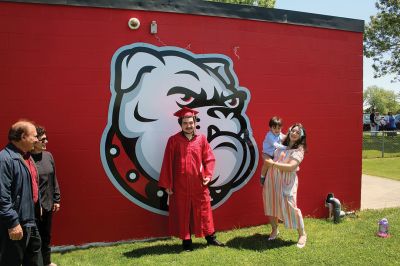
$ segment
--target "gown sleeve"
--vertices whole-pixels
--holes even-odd
[[[215,158],[210,145],[207,140],[205,136],[203,136],[203,142],[202,159],[202,163],[204,168],[203,177],[208,176],[211,178],[212,178],[215,166]]]
[[[174,156],[173,141],[172,137],[168,139],[167,145],[165,151],[161,169],[160,174],[158,185],[163,188],[168,189],[172,189],[173,185],[173,160]]]

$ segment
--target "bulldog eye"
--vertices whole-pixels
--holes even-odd
[[[237,98],[232,98],[230,99],[225,101],[224,103],[227,107],[232,108],[236,108],[239,104],[239,99]]]
[[[179,104],[183,105],[187,105],[193,102],[194,101],[194,97],[190,96],[186,96],[188,95],[181,97],[180,98],[178,101]]]
[[[194,92],[187,88],[179,86],[177,86],[172,88],[167,92],[167,96],[172,96],[176,97],[176,100],[179,105],[188,105],[192,103],[197,97],[197,93],[196,95]]]
[[[189,103],[193,101],[195,99],[191,96],[186,96],[181,98],[182,100],[183,101]]]

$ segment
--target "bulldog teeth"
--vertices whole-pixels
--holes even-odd
[[[210,141],[213,137],[215,135],[219,132],[219,130],[216,126],[212,125],[208,127],[207,138]]]

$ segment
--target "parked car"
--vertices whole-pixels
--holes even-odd
[[[400,131],[400,114],[394,115],[395,117],[395,122],[397,129],[399,129]]]
[[[387,115],[381,115],[379,121],[379,130],[386,130],[386,127],[389,122],[389,116]],[[366,113],[364,113],[363,116],[363,131],[366,131],[370,130],[370,114]],[[400,130],[400,114],[396,114],[394,115],[395,119],[396,128]]]
[[[370,129],[370,114],[364,113],[363,116],[363,131],[371,130]],[[386,125],[388,122],[388,116],[380,116],[379,120],[379,130],[384,130]]]
[[[397,129],[400,129],[400,114],[395,114],[393,115],[395,119],[395,125]],[[389,116],[387,115],[388,116],[384,116],[385,122],[384,122],[386,126],[383,128],[386,130],[390,130],[389,127]]]
[[[363,131],[367,131],[370,130],[370,114],[366,113],[364,113],[363,116]]]

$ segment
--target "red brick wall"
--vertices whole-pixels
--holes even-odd
[[[223,54],[231,58],[241,86],[248,88],[251,98],[247,112],[260,151],[269,118],[274,115],[283,116],[285,129],[294,122],[302,122],[307,131],[309,148],[299,174],[298,204],[305,215],[321,217],[326,214],[324,202],[327,193],[332,192],[346,206],[352,209],[360,207],[361,185],[362,38],[362,33],[247,20],[155,12],[79,7],[53,6],[38,4],[1,3],[0,7],[0,86],[1,90],[0,119],[0,143],[5,146],[9,127],[18,118],[29,118],[46,127],[50,141],[48,147],[55,157],[62,195],[61,210],[54,218],[53,245],[64,245],[163,236],[167,235],[167,218],[142,209],[128,200],[116,190],[107,177],[101,162],[99,149],[101,137],[106,124],[110,99],[110,70],[111,58],[117,49],[128,44],[143,42],[158,46],[169,45],[187,49],[196,54]],[[235,227],[256,225],[268,222],[263,214],[259,181],[260,164],[253,179],[213,212],[217,230],[227,230]],[[130,17],[138,17],[142,25],[136,32],[126,26]],[[148,32],[152,20],[158,21],[158,38]]]

